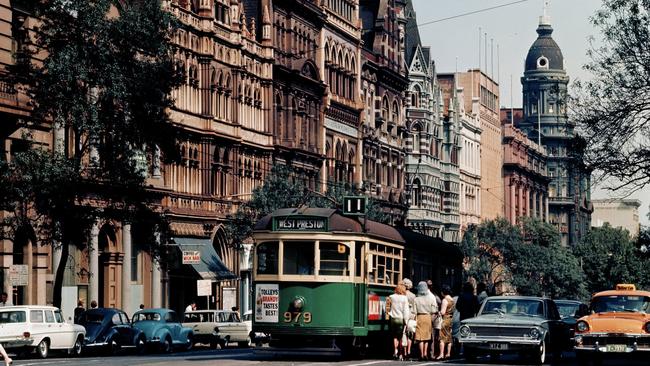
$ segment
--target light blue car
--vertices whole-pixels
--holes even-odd
[[[177,315],[173,310],[167,309],[146,309],[138,311],[134,314],[132,319],[133,327],[142,331],[146,337],[147,344],[150,348],[160,350],[166,353],[172,352],[176,348],[187,350],[191,349],[193,345],[193,334],[192,329],[183,327]]]

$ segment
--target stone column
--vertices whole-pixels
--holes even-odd
[[[130,295],[131,273],[131,256],[132,252],[131,231],[131,224],[125,222],[122,226],[122,248],[124,253],[122,267],[121,295],[122,299],[121,308],[128,314],[132,314],[134,311],[129,303]]]
[[[90,235],[89,262],[89,269],[90,275],[89,282],[88,297],[87,301],[89,302],[94,300],[99,302],[99,248],[98,244],[99,226],[96,221],[92,226]],[[98,304],[101,306],[107,306],[104,304]]]
[[[152,261],[152,275],[151,298],[151,308],[158,308],[162,307],[162,277],[161,268],[158,260],[154,259]],[[160,233],[156,233],[155,236],[156,240],[156,244],[160,246]]]
[[[542,207],[545,207],[545,221],[550,221],[549,212],[549,201],[548,196],[545,195],[544,200],[544,206]]]
[[[540,219],[546,222],[548,222],[548,218],[545,218],[544,212],[545,208],[544,199],[544,192],[540,192],[538,198],[538,215]]]
[[[525,200],[524,195],[524,188],[523,183],[520,183],[519,187],[518,188],[519,196],[518,194],[519,210],[519,216],[525,216],[524,203]]]
[[[510,219],[512,224],[516,224],[516,210],[515,206],[516,194],[515,189],[516,191],[516,184],[511,175],[510,180],[510,211]]]
[[[539,194],[536,190],[533,192],[532,205],[532,213],[531,217],[535,217],[537,218],[539,217],[538,206],[538,194]]]
[[[525,211],[525,215],[528,217],[533,217],[530,200],[531,196],[531,188],[530,186],[526,186],[525,203],[526,210]]]

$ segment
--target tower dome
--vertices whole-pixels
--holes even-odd
[[[548,70],[564,70],[564,58],[561,50],[552,37],[553,29],[550,23],[550,18],[546,15],[540,18],[540,24],[537,30],[538,37],[531,47],[528,53],[525,64],[525,71]]]

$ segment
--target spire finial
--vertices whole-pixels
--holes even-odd
[[[540,23],[539,21],[540,26],[550,26],[551,24],[551,18],[548,14],[548,10],[550,6],[550,0],[543,0],[544,5],[543,8],[543,14],[540,18]]]

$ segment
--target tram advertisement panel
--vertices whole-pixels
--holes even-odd
[[[385,317],[386,309],[386,297],[380,296],[373,292],[368,292],[368,320],[374,321],[383,319]]]
[[[279,315],[279,284],[256,284],[255,309],[255,321],[262,323],[278,323]]]

